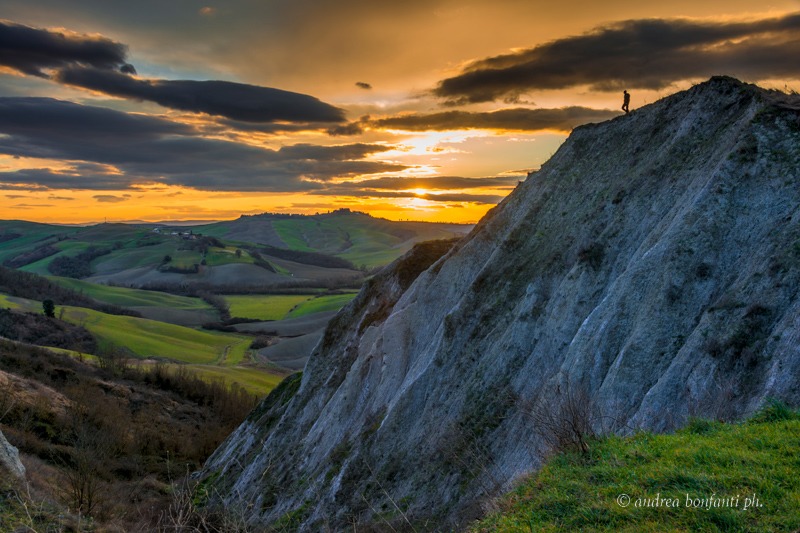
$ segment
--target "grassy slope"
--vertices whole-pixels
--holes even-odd
[[[139,357],[159,357],[187,363],[200,363],[209,364],[222,362],[231,351],[237,354],[238,345],[244,345],[244,350],[249,344],[249,340],[243,337],[227,334],[202,331],[157,321],[132,317],[110,315],[83,308],[65,307],[64,320],[84,326],[101,341],[117,346],[124,347]]]
[[[0,243],[0,263],[6,260],[14,257],[25,251],[33,249],[46,242],[52,242],[52,240],[45,240],[48,236],[77,231],[75,229],[43,224],[20,221],[0,221],[0,234],[11,233],[17,233],[22,235],[18,238]]]
[[[388,264],[411,248],[415,242],[426,240],[449,238],[454,236],[450,228],[433,224],[391,222],[387,220],[373,218],[359,214],[337,214],[301,219],[291,219],[273,220],[272,227],[289,248],[305,251],[315,251],[338,256],[348,260],[358,266],[363,265],[370,267]],[[415,238],[410,236],[416,232]]]
[[[556,456],[540,471],[502,501],[500,513],[489,516],[471,530],[477,532],[559,531],[658,532],[697,531],[797,531],[800,525],[800,415],[774,403],[747,423],[727,424],[695,420],[685,429],[670,435],[638,434],[630,438],[608,437],[595,442],[587,455],[569,451]],[[700,498],[740,498],[726,502],[719,500],[708,508],[686,505],[687,493],[692,502]],[[677,499],[677,507],[649,507],[639,498],[658,498]],[[630,497],[630,502],[625,508],[616,502],[622,493]],[[758,498],[758,504],[744,510],[746,498]]]
[[[375,219],[351,215],[339,215],[314,219],[294,220],[278,220],[273,222],[273,226],[280,237],[290,248],[305,251],[313,251],[340,256],[358,265],[374,266],[388,263],[403,253],[404,249],[394,249],[404,240],[381,230],[384,228],[374,225]]]
[[[216,379],[221,378],[229,384],[237,384],[249,392],[260,396],[265,395],[279,384],[287,375],[285,371],[275,372],[259,368],[243,367],[223,367],[204,365],[187,365],[190,369],[196,372],[205,379]]]
[[[189,363],[236,365],[243,360],[251,340],[244,336],[223,333],[203,331],[153,320],[127,316],[111,315],[89,309],[69,306],[56,306],[56,316],[59,317],[63,308],[63,319],[68,322],[84,326],[102,343],[126,348],[139,357],[154,357]],[[0,306],[28,312],[42,312],[42,306],[40,302],[0,294]]]
[[[100,302],[127,307],[165,307],[183,310],[198,310],[202,311],[213,310],[211,306],[198,298],[178,296],[162,292],[109,286],[69,278],[55,277],[50,277],[48,278],[62,286],[82,293]]]
[[[313,297],[312,295],[227,295],[223,296],[230,306],[230,313],[232,317],[248,318],[266,320],[282,320],[292,308]]]
[[[326,295],[313,298],[304,301],[290,311],[285,318],[295,318],[314,313],[338,310],[351,301],[357,295],[356,291],[352,293],[333,295]]]
[[[355,297],[357,293],[316,296],[312,294],[300,295],[226,295],[225,300],[229,303],[231,316],[264,320],[280,320],[301,317],[313,313],[337,310],[344,306]]]
[[[72,323],[84,325],[99,341],[127,348],[140,357],[155,357],[189,364],[190,368],[198,371],[202,376],[225,379],[229,383],[238,383],[251,393],[260,395],[267,394],[285,376],[285,372],[250,365],[244,366],[251,339],[244,336],[202,331],[151,320],[123,316],[109,315],[88,309],[65,306],[64,319]],[[8,296],[0,293],[0,307],[6,307],[22,311],[41,312],[42,306],[40,302]],[[77,355],[67,350],[47,349]],[[57,306],[56,313],[58,317],[62,306]],[[83,356],[87,360],[95,360],[93,356]]]

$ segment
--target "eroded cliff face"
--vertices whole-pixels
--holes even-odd
[[[425,531],[465,522],[481,512],[481,502],[507,488],[520,476],[538,468],[548,446],[530,406],[556,405],[573,391],[584,393],[601,420],[613,420],[617,432],[640,428],[664,431],[682,424],[689,415],[742,418],[770,397],[800,404],[800,117],[797,99],[724,78],[715,79],[611,121],[578,128],[548,163],[524,182],[446,255],[427,268],[444,249],[417,250],[378,277],[333,321],[302,375],[268,398],[210,459],[204,472],[213,498],[245,513],[251,523],[290,525],[304,531],[338,530],[354,523],[409,525]]]

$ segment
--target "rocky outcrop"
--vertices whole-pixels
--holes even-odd
[[[12,477],[24,481],[26,472],[24,465],[20,462],[18,449],[9,443],[0,430],[0,471],[12,476]]]
[[[589,418],[597,430],[609,419],[617,432],[643,428],[663,432],[682,425],[690,415],[737,419],[754,411],[770,396],[797,406],[800,401],[800,124],[797,99],[720,77],[608,122],[579,127],[551,159],[486,216],[473,231],[440,260],[431,255],[412,269],[402,260],[372,282],[332,322],[301,376],[269,397],[208,461],[205,471],[216,498],[230,508],[238,505],[252,523],[290,525],[304,531],[339,530],[357,524],[408,526],[427,531],[463,523],[482,512],[480,504],[539,466],[551,443],[533,410],[553,408],[575,397],[600,416]]]

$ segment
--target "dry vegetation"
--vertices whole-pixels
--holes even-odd
[[[253,407],[258,399],[239,388],[230,389],[220,381],[202,380],[187,370],[170,371],[163,365],[133,366],[123,359],[107,355],[95,366],[42,349],[0,340],[0,427],[10,442],[19,449],[28,470],[29,489],[23,491],[6,488],[0,491],[0,529],[25,525],[36,530],[42,520],[56,522],[59,530],[153,531],[161,525],[166,527],[171,507],[177,500],[173,484],[190,472],[196,469]]]

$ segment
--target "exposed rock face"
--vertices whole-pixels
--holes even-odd
[[[19,459],[19,454],[17,448],[11,445],[0,430],[0,473],[7,473],[16,478],[24,481],[26,471],[24,466]]]
[[[421,274],[401,261],[377,279],[332,322],[305,369],[301,382],[285,386],[252,415],[209,460],[205,472],[214,473],[217,493],[229,506],[242,505],[253,523],[299,525],[302,531],[340,530],[353,522],[402,525],[414,522],[420,531],[468,520],[480,511],[480,501],[508,488],[515,479],[539,466],[548,444],[525,409],[544,398],[555,404],[571,390],[579,390],[617,427],[671,430],[692,415],[743,417],[772,396],[796,406],[800,401],[800,122],[796,100],[727,78],[715,79],[611,121],[578,128],[547,164],[513,192],[449,253]]]

